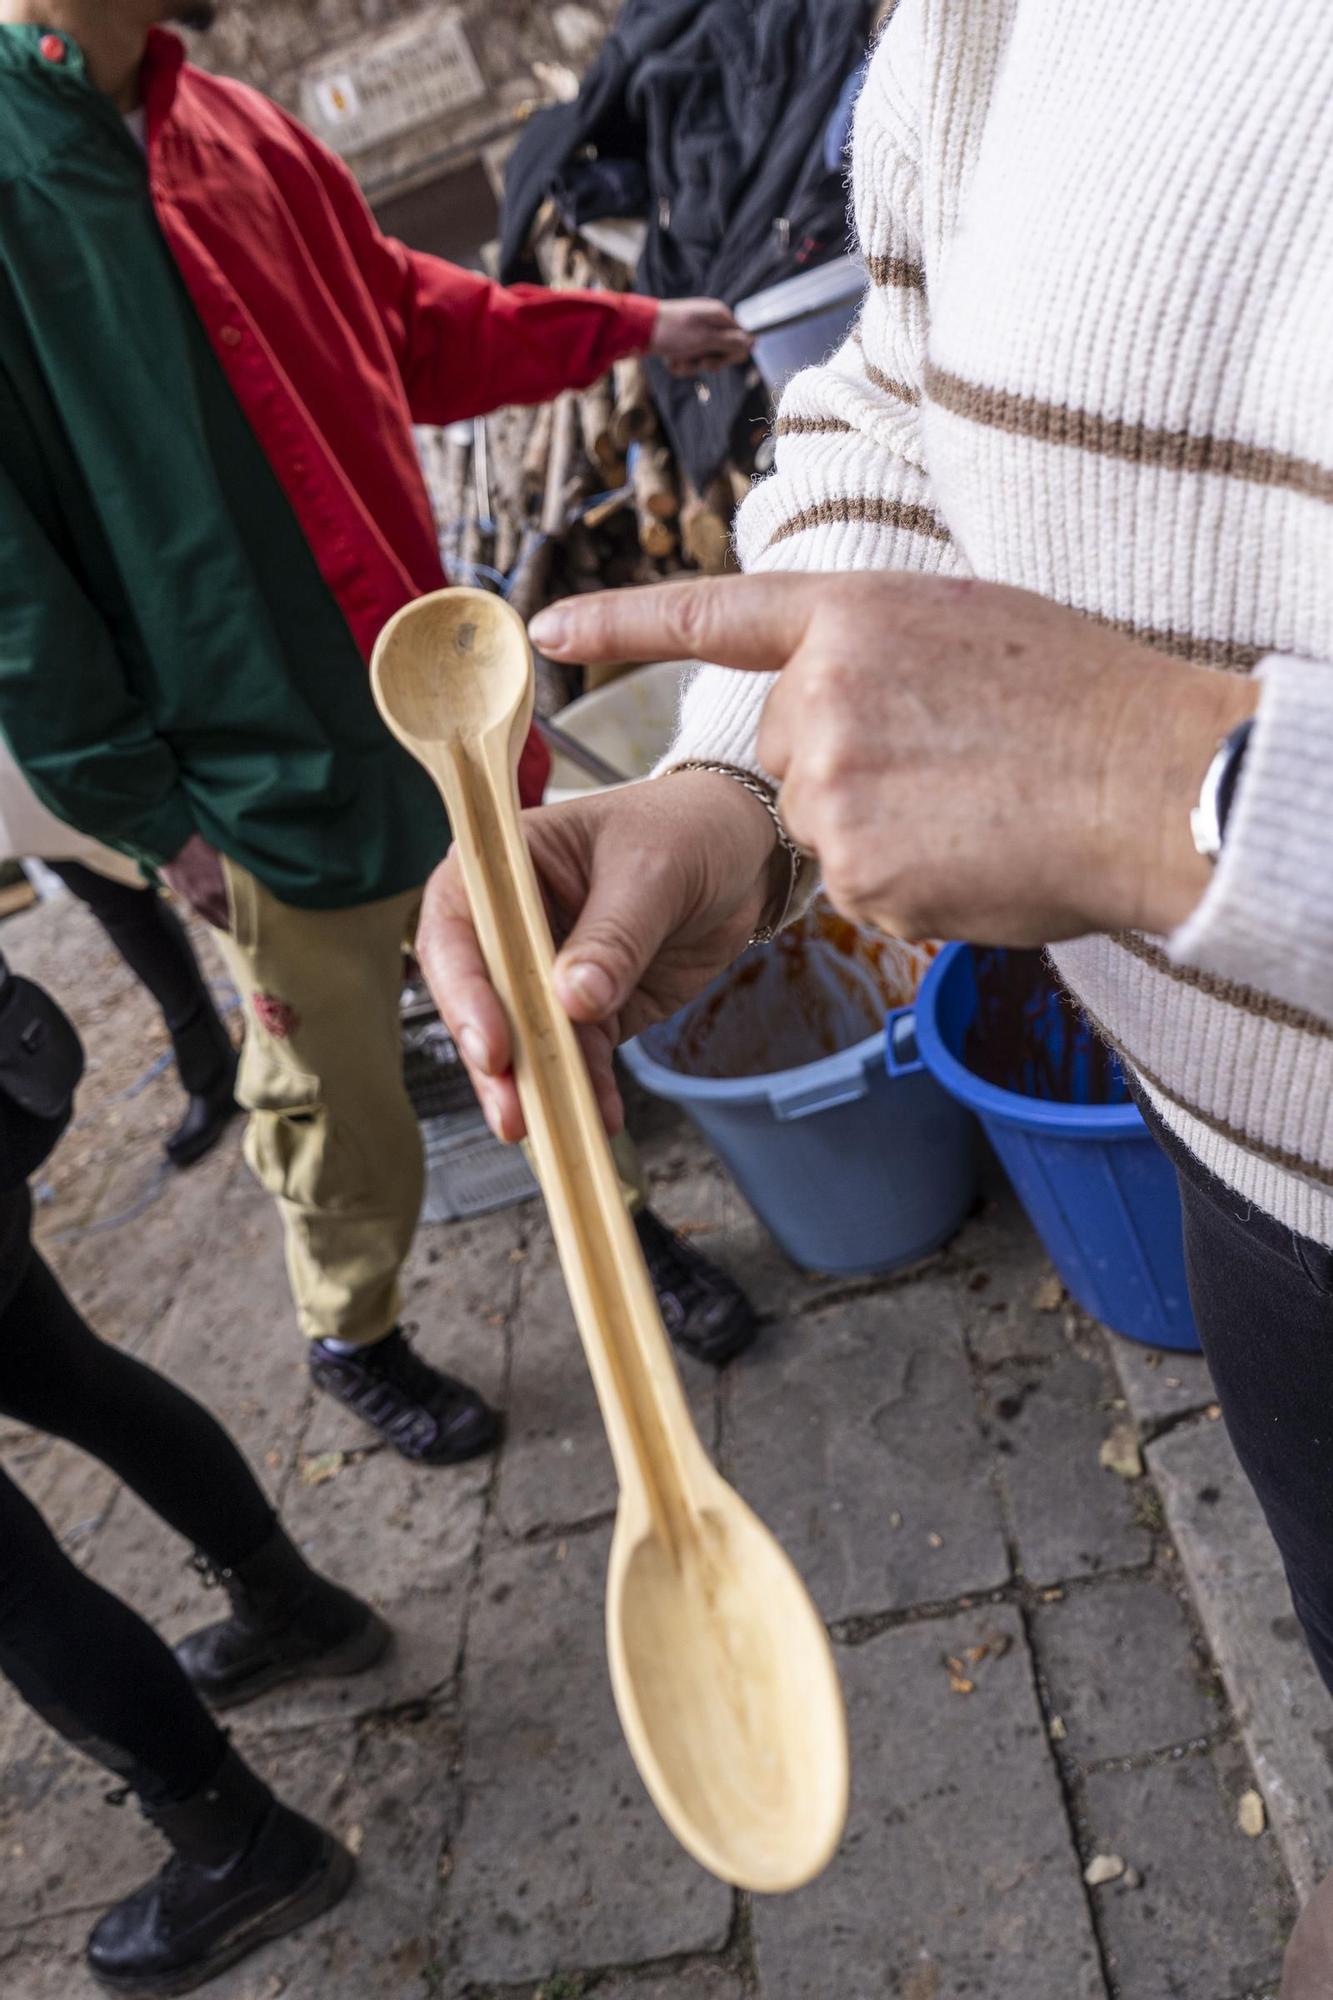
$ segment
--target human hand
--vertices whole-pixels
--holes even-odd
[[[741,328],[727,305],[713,299],[662,300],[648,352],[664,361],[674,376],[687,377],[747,360],[753,347],[752,337]]]
[[[534,623],[533,638],[550,657],[583,662],[702,658],[736,668],[783,672],[764,709],[758,759],[782,784],[781,811],[794,840],[818,854],[827,894],[846,917],[904,937],[940,936],[1025,946],[1125,926],[1166,933],[1186,918],[1207,886],[1210,866],[1194,850],[1188,817],[1218,743],[1257,706],[1258,687],[1248,680],[1183,664],[1032,593],[997,584],[894,573],[716,579],[589,596],[554,607]]]
[[[523,824],[559,948],[555,976],[557,995],[578,1029],[603,1117],[612,1132],[624,1121],[611,1060],[615,1044],[679,1010],[742,950],[774,892],[775,833],[764,805],[731,778],[703,773],[683,773],[524,813]],[[458,857],[452,854],[431,878],[416,946],[431,992],[468,1068],[492,1130],[510,1142],[523,1136],[524,1122],[511,1070],[513,1053],[506,1017],[486,972],[470,916]]]
[[[223,863],[217,850],[195,832],[172,861],[162,866],[158,871],[179,898],[215,929],[228,931],[231,919]]]

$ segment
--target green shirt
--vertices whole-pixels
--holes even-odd
[[[171,859],[196,831],[296,906],[340,909],[421,884],[448,844],[446,818],[433,784],[387,733],[373,705],[366,666],[287,500],[215,357],[153,213],[143,155],[111,101],[91,87],[73,45],[57,77],[39,59],[36,29],[0,27],[0,726],[36,792],[66,822],[152,865]]]

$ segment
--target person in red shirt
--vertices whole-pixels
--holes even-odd
[[[398,1278],[418,1217],[423,1177],[421,1137],[403,1083],[398,1014],[402,946],[413,935],[422,888],[449,839],[439,799],[375,714],[365,664],[381,627],[404,603],[446,581],[411,431],[592,383],[620,356],[644,350],[685,372],[742,359],[749,343],[724,304],[503,287],[383,236],[346,167],[275,105],[249,88],[191,67],[165,19],[205,27],[215,10],[134,0],[0,0],[0,539],[0,726],[36,792],[67,822],[153,867],[214,927],[247,1011],[238,1096],[250,1113],[247,1158],[283,1212],[289,1272],[315,1380],[418,1462],[453,1463],[491,1447],[499,1422],[479,1395],[414,1354],[398,1325]],[[645,1211],[638,1226],[673,1333],[686,1348],[719,1363],[753,1337],[753,1314],[736,1287]],[[520,767],[525,802],[538,801],[548,761],[534,738]]]

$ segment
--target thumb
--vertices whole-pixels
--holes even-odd
[[[585,904],[555,963],[555,982],[558,997],[572,1020],[581,1023],[606,1022],[619,1013],[680,919],[661,862],[623,851],[594,874]]]

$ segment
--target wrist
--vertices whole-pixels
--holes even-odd
[[[1126,902],[1118,924],[1160,935],[1169,934],[1188,918],[1205,894],[1213,875],[1213,864],[1196,846],[1191,819],[1219,746],[1257,710],[1260,690],[1256,681],[1218,671],[1188,667],[1166,669],[1157,661],[1139,705],[1141,748],[1136,756],[1121,748],[1122,768],[1112,788],[1120,798],[1116,816],[1122,829],[1121,868],[1108,871],[1114,881],[1118,875]]]
[[[731,880],[741,887],[753,914],[753,927],[780,920],[790,895],[794,871],[781,837],[775,808],[765,804],[758,792],[764,781],[754,777],[754,791],[746,781],[751,774],[685,763],[659,773],[653,784],[669,780],[673,796],[684,806],[696,827],[706,828],[709,843]]]

